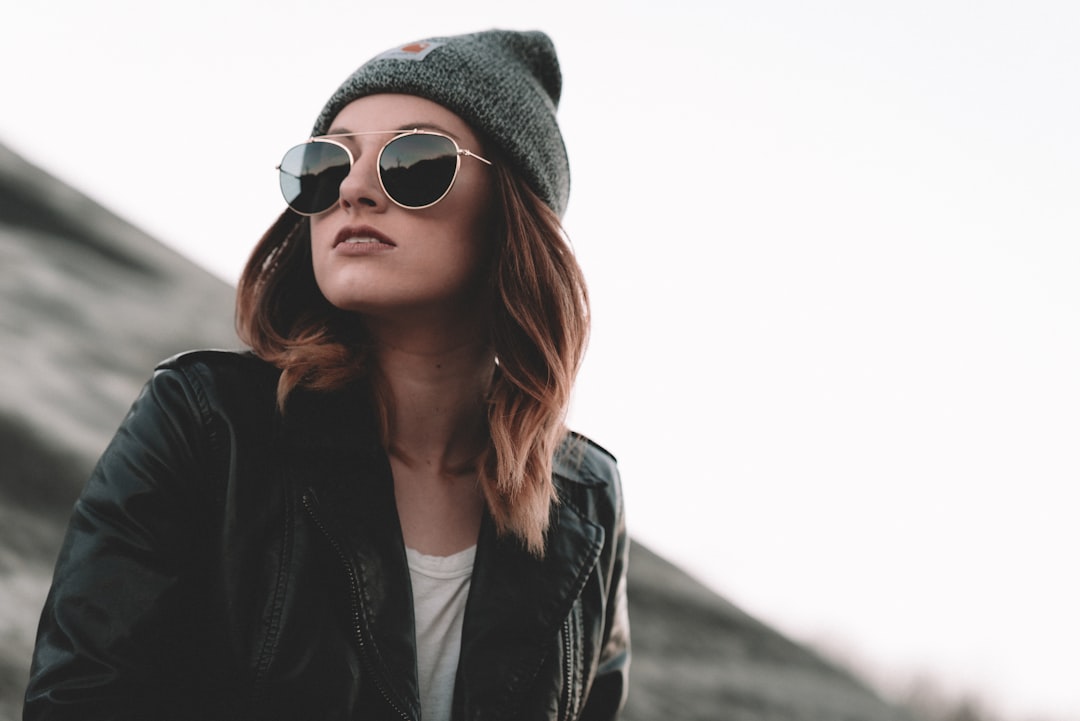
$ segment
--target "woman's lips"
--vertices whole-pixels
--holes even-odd
[[[335,252],[350,255],[365,255],[377,252],[383,252],[395,248],[395,244],[384,235],[370,226],[352,226],[341,229],[335,238],[334,245]]]

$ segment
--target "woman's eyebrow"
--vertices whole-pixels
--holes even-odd
[[[402,131],[406,131],[414,129],[431,130],[453,136],[453,134],[448,130],[438,125],[431,123],[413,123],[401,128]]]
[[[334,135],[342,135],[361,134],[369,132],[375,134],[381,133],[406,132],[416,129],[421,130],[430,130],[442,133],[448,135],[457,139],[456,134],[436,124],[428,122],[416,122],[404,124],[395,129],[368,131],[355,131],[345,127],[336,126],[326,131],[325,135],[329,136]]]

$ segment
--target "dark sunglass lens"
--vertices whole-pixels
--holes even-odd
[[[451,187],[455,176],[458,160],[455,146],[451,140],[443,136],[426,134],[414,134],[397,138],[384,147],[380,157],[380,173],[385,191],[394,200],[404,206],[415,208],[431,205],[441,199]]]
[[[302,214],[315,214],[327,210],[337,202],[339,195],[339,187],[350,171],[350,160],[347,152],[341,146],[325,142],[309,142],[294,147],[286,153],[279,167],[280,187],[285,200],[292,209]]]

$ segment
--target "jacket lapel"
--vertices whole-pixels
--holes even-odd
[[[315,499],[311,510],[341,555],[360,605],[351,621],[354,633],[359,625],[365,661],[393,702],[414,718],[419,717],[415,702],[419,697],[416,664],[412,590],[393,491],[393,483],[389,463],[378,441],[377,425],[367,397],[359,392],[352,394],[296,394],[291,401],[286,418],[291,427],[286,437],[294,438],[289,471],[299,488]]]
[[[604,529],[583,516],[567,501],[553,506],[545,558],[538,559],[527,552],[515,538],[498,538],[491,518],[484,518],[464,621],[461,654],[455,698],[455,709],[460,718],[505,718],[516,695],[526,690],[551,646],[557,632],[583,588],[599,557],[604,541]]]

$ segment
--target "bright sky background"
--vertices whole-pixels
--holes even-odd
[[[550,32],[565,71],[561,116],[574,174],[566,224],[591,284],[595,329],[571,421],[620,457],[633,534],[757,616],[795,637],[840,651],[895,685],[920,672],[940,676],[948,689],[975,691],[999,709],[1016,716],[1080,720],[1080,528],[1077,499],[1080,454],[1080,4],[1070,2],[765,0],[732,2],[369,2],[233,0],[178,3],[57,0],[6,3],[0,58],[0,140],[231,282],[252,245],[281,207],[273,168],[288,145],[303,140],[325,98],[363,59],[405,41],[497,26]]]

